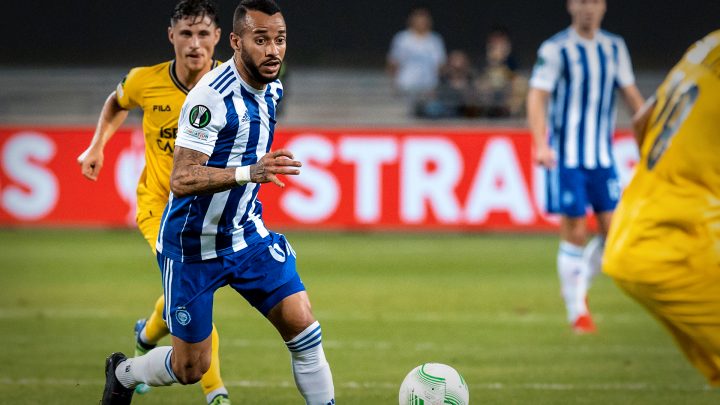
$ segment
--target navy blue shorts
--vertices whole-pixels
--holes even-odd
[[[570,217],[584,217],[587,213],[587,207],[592,206],[594,213],[613,211],[617,205],[620,195],[620,188],[617,175],[614,167],[593,169],[557,167],[547,171],[546,183],[547,193],[547,212],[561,214]]]
[[[228,255],[203,261],[186,263],[174,261],[158,252],[157,259],[161,270],[165,297],[165,306],[163,314],[171,334],[187,342],[194,343],[202,341],[210,335],[212,328],[212,316],[214,291],[228,284],[242,295],[248,302],[264,315],[287,296],[306,290],[296,270],[296,254],[283,235],[271,232],[258,243]]]

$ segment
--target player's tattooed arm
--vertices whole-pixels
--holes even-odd
[[[234,169],[224,169],[205,166],[209,158],[209,156],[201,152],[186,148],[176,146],[174,153],[173,164],[173,168],[170,179],[170,186],[173,193],[176,197],[180,197],[190,195],[209,194],[227,190],[237,185],[234,175]]]
[[[216,193],[230,189],[238,186],[235,175],[236,168],[218,168],[205,166],[209,158],[206,154],[194,150],[176,146],[174,154],[173,168],[170,180],[171,190],[176,197]],[[293,160],[292,152],[282,149],[264,155],[258,162],[250,166],[250,178],[252,182],[259,183],[272,182],[283,188],[284,184],[278,179],[277,174],[292,175],[298,175],[301,162]]]

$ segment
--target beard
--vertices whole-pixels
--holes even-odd
[[[249,73],[253,80],[263,84],[267,84],[272,82],[276,80],[280,75],[281,69],[278,69],[278,71],[275,75],[271,76],[264,76],[259,70],[259,68],[252,59],[250,55],[243,50],[245,49],[241,49],[240,54],[241,60],[247,71]]]

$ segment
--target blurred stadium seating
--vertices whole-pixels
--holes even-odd
[[[320,126],[387,125],[410,126],[440,125],[525,127],[525,118],[488,119],[423,120],[409,116],[405,105],[392,94],[390,78],[381,70],[361,69],[324,69],[294,67],[286,81],[285,115],[279,121],[286,126]],[[30,69],[0,69],[0,124],[47,125],[91,125],[95,123],[103,102],[109,93],[126,72],[122,69],[109,68],[87,69],[54,68]],[[662,79],[664,72],[637,72],[639,88],[645,97],[651,94]],[[619,108],[618,123],[620,128],[629,126],[629,117],[623,108]],[[135,110],[128,123],[139,123],[140,114]]]

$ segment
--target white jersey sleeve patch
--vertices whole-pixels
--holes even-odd
[[[562,64],[560,50],[558,44],[547,41],[543,43],[538,51],[537,59],[533,69],[530,81],[530,86],[536,88],[550,92],[554,90],[562,72]]]
[[[183,105],[178,124],[178,134],[175,145],[201,152],[209,156],[212,154],[219,133],[225,125],[226,117],[226,108],[222,100],[217,93],[204,86],[194,88],[188,95]]]

